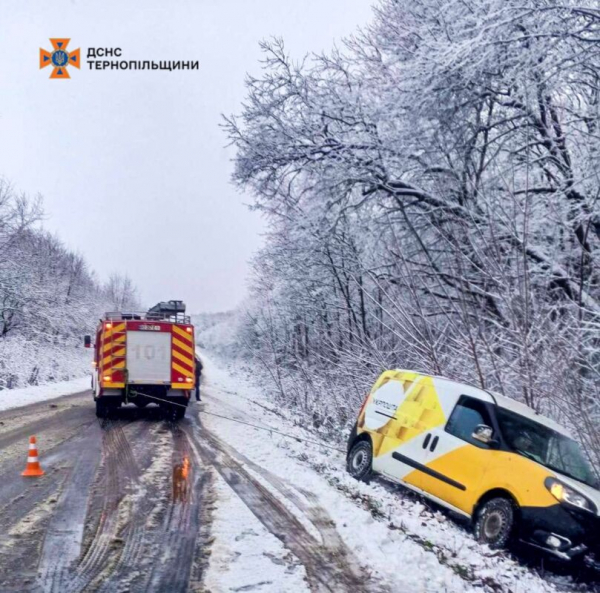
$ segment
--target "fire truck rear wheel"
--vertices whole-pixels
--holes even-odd
[[[178,402],[173,402],[165,407],[166,418],[171,421],[176,421],[180,420],[184,418],[186,413],[186,407]]]
[[[105,405],[101,400],[97,400],[96,403],[96,416],[99,418],[106,418],[109,416],[110,410],[109,406]]]

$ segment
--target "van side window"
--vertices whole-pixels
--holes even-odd
[[[478,425],[482,424],[492,426],[491,418],[483,402],[475,399],[463,396],[459,401],[455,407],[446,426],[446,432],[458,438],[478,447],[487,448],[487,445],[471,437]]]

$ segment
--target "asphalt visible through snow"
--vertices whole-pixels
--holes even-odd
[[[213,511],[219,503],[214,483],[218,475],[267,533],[277,538],[301,566],[304,590],[352,592],[388,590],[363,578],[357,560],[342,541],[326,511],[306,492],[303,500],[280,479],[257,466],[200,424],[200,405],[190,404],[186,418],[175,423],[165,419],[157,407],[123,407],[109,419],[97,420],[90,391],[0,413],[0,592],[50,593],[167,591],[171,593],[208,590],[204,582],[211,552]],[[24,478],[20,475],[26,463],[28,436],[36,435],[44,477]],[[289,509],[289,505],[303,506],[312,530]],[[256,581],[249,574],[249,580],[258,583],[238,590],[257,590],[273,580]],[[288,571],[298,568],[291,564]]]

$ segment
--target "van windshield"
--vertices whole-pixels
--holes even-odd
[[[528,418],[501,408],[497,408],[497,416],[502,434],[509,447],[518,453],[564,475],[594,487],[598,487],[598,481],[578,444],[572,439]]]

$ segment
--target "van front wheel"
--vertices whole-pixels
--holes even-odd
[[[488,545],[493,549],[500,549],[506,547],[514,527],[515,521],[515,509],[513,503],[506,498],[498,497],[489,500],[482,504],[478,510],[474,525],[474,531],[476,539],[480,542]]]
[[[369,440],[361,440],[354,444],[347,458],[347,470],[352,476],[358,480],[364,481],[367,480],[371,472],[372,464],[372,446]]]

